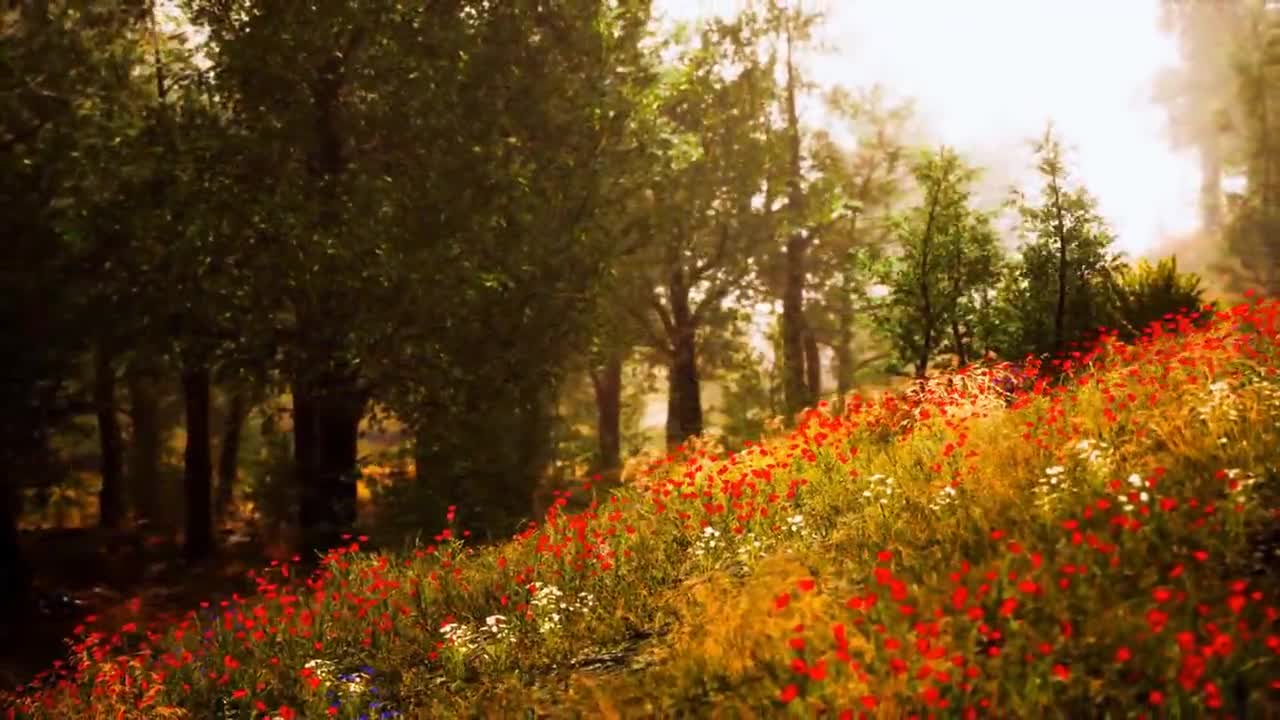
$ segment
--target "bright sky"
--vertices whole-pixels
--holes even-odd
[[[824,37],[832,52],[812,60],[813,79],[823,86],[862,87],[881,82],[894,96],[914,98],[920,119],[932,138],[951,145],[988,170],[983,197],[997,202],[1011,183],[1029,180],[1032,160],[1026,140],[1041,133],[1051,118],[1072,151],[1077,176],[1099,199],[1101,211],[1118,235],[1118,249],[1136,255],[1155,248],[1162,237],[1192,232],[1197,224],[1198,167],[1193,155],[1171,152],[1166,141],[1164,111],[1150,100],[1152,81],[1159,68],[1177,63],[1176,45],[1157,28],[1157,0],[824,0],[829,15]],[[733,13],[743,0],[656,0],[659,11],[674,19],[690,19],[711,13]],[[820,108],[813,104],[807,111],[808,121],[822,123]],[[821,0],[802,0],[810,6]]]

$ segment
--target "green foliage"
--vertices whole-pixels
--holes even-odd
[[[730,352],[724,354],[720,371],[716,377],[721,385],[722,402],[718,408],[720,416],[717,429],[722,436],[726,447],[737,447],[748,441],[763,436],[769,422],[784,413],[781,372],[777,358],[781,357],[781,324],[775,320],[765,338],[769,344],[773,360],[746,341],[735,343]]]
[[[1002,285],[1002,302],[1014,324],[1005,331],[1011,336],[1006,352],[1015,358],[1028,353],[1038,355],[1065,350],[1070,343],[1085,340],[1108,320],[1112,303],[1113,278],[1122,261],[1109,249],[1115,239],[1097,209],[1097,202],[1084,187],[1071,188],[1069,173],[1061,143],[1050,127],[1036,143],[1037,169],[1042,184],[1035,200],[1017,191],[1011,199],[1021,218],[1021,236],[1015,273]]]
[[[986,340],[982,335],[988,332],[983,315],[993,296],[993,280],[998,276],[1000,260],[999,245],[990,216],[972,208],[970,186],[977,174],[953,151],[947,148],[920,153],[911,169],[922,196],[920,202],[891,220],[891,231],[897,243],[898,254],[893,257],[882,280],[890,292],[876,311],[881,327],[891,341],[900,363],[914,364],[915,375],[924,376],[938,351],[946,350],[963,359],[970,358]]]
[[[1154,322],[1162,322],[1177,314],[1195,312],[1202,308],[1204,291],[1197,274],[1178,272],[1176,257],[1162,258],[1154,264],[1141,258],[1136,265],[1122,265],[1115,279],[1114,318],[1110,325],[1120,331],[1120,337],[1128,342],[1135,339]]]

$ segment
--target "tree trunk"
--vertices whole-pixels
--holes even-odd
[[[94,394],[100,450],[101,488],[99,494],[99,526],[109,529],[121,528],[125,514],[124,479],[121,430],[117,415],[115,367],[112,354],[100,342],[95,349]]]
[[[940,199],[941,188],[939,180],[939,186],[932,188],[930,205],[922,238],[919,275],[920,279],[919,289],[921,293],[921,320],[923,324],[923,336],[916,363],[916,379],[922,379],[927,376],[929,363],[933,350],[935,318],[931,295],[930,276],[929,278],[933,231]]]
[[[694,328],[678,328],[673,344],[673,357],[669,369],[669,400],[666,430],[666,441],[669,449],[678,446],[693,436],[701,435],[703,428],[703,414],[700,396],[700,379],[697,364]]]
[[[701,403],[696,341],[697,324],[689,299],[689,288],[683,270],[678,266],[673,268],[668,281],[668,293],[670,305],[670,320],[667,326],[671,353],[668,368],[668,414],[666,424],[666,443],[669,449],[681,445],[690,437],[700,435],[703,429],[703,413]]]
[[[842,298],[839,306],[837,335],[834,347],[835,373],[837,396],[836,409],[839,414],[843,414],[847,395],[852,391],[855,371],[852,345],[853,341],[853,318],[852,305],[842,292]]]
[[[1056,175],[1051,181],[1050,185],[1055,213],[1055,230],[1058,248],[1057,287],[1057,301],[1054,320],[1053,351],[1058,352],[1063,350],[1065,341],[1068,267],[1068,243],[1061,194]]]
[[[518,405],[521,409],[515,430],[518,440],[513,471],[502,472],[493,484],[504,501],[498,505],[506,511],[497,520],[497,524],[489,523],[487,541],[507,537],[517,530],[515,523],[524,518],[532,517],[535,506],[535,496],[554,456],[553,437],[555,393],[552,387],[540,384],[528,383],[519,396]],[[502,536],[497,535],[494,530],[502,531]]]
[[[608,481],[616,480],[621,466],[621,406],[623,362],[620,356],[614,355],[606,359],[601,368],[592,372],[592,377],[597,413],[597,471]]]
[[[807,390],[811,405],[815,403],[821,394],[821,357],[816,335],[806,322],[804,337],[804,347]]]
[[[31,571],[21,547],[18,529],[20,497],[16,484],[16,477],[6,465],[0,464],[0,611],[5,619],[16,619],[20,610],[28,607],[32,578]],[[5,461],[0,457],[0,463]]]
[[[138,518],[154,525],[166,519],[162,511],[161,476],[161,454],[163,443],[160,425],[160,404],[157,396],[155,379],[145,370],[131,365],[126,378],[129,401],[129,414],[132,427],[129,450],[128,466],[128,493],[131,505]]]
[[[1210,234],[1216,233],[1222,226],[1222,169],[1216,141],[1209,139],[1202,139],[1200,146],[1200,160],[1202,175],[1200,194],[1200,207],[1202,219],[1202,230]]]
[[[805,325],[803,305],[804,273],[804,238],[796,234],[787,240],[785,284],[782,300],[782,328],[784,399],[787,417],[792,418],[806,407],[812,404],[806,373],[805,352]]]
[[[308,381],[294,381],[295,462],[296,480],[301,493],[299,518],[305,550],[322,552],[339,544],[341,535],[353,527],[356,519],[359,423],[363,416],[365,402],[352,373],[336,372]]]
[[[953,341],[958,362],[960,366],[965,366],[969,362],[968,357],[967,348],[963,340],[959,319],[952,317],[951,326]]]
[[[182,382],[186,420],[186,439],[183,478],[185,506],[184,555],[189,562],[198,563],[208,559],[213,549],[212,516],[212,457],[210,441],[210,372],[206,366],[190,366],[183,369]]]
[[[238,474],[238,460],[242,430],[251,408],[247,393],[242,390],[237,390],[231,395],[224,425],[218,465],[218,484],[213,513],[219,522],[225,522],[234,498],[234,489]]]
[[[803,296],[806,279],[805,261],[809,243],[808,238],[798,229],[804,216],[804,197],[801,173],[801,146],[797,104],[796,74],[792,54],[793,36],[789,20],[785,29],[786,53],[786,104],[789,159],[788,186],[788,210],[795,226],[786,244],[785,271],[782,304],[783,385],[786,416],[790,423],[800,411],[814,403],[814,395],[806,371],[806,333]]]

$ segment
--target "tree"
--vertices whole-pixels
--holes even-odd
[[[316,545],[352,520],[355,500],[356,430],[366,399],[383,401],[415,434],[418,475],[426,484],[422,515],[437,523],[452,504],[463,527],[504,535],[529,517],[533,489],[548,467],[557,386],[587,330],[593,296],[615,255],[614,238],[594,234],[596,215],[610,200],[617,160],[641,152],[633,135],[636,88],[648,82],[639,41],[648,20],[648,3],[583,1],[558,4],[471,2],[410,6],[390,2],[304,13],[298,24],[295,6],[211,3],[204,9],[216,50],[215,76],[235,115],[237,161],[230,164],[242,237],[254,240],[257,253],[241,253],[262,320],[254,335],[276,339],[282,351],[275,364],[294,391],[297,480],[303,493],[301,517]]]
[[[1222,180],[1224,170],[1235,163],[1243,147],[1238,132],[1232,129],[1239,126],[1241,105],[1232,90],[1234,75],[1230,47],[1245,27],[1247,0],[1218,0],[1214,2],[1183,2],[1179,0],[1165,0],[1161,4],[1163,25],[1177,35],[1182,62],[1180,66],[1163,71],[1157,82],[1155,98],[1165,106],[1175,147],[1193,147],[1199,155],[1201,170],[1201,226],[1208,233],[1220,232],[1224,218]]]
[[[921,152],[911,169],[922,197],[921,202],[893,219],[891,225],[899,254],[889,263],[884,283],[891,290],[879,312],[885,329],[899,358],[913,365],[916,378],[925,378],[937,351],[945,345],[944,334],[951,333],[952,350],[963,355],[971,342],[976,314],[975,299],[987,294],[996,257],[996,239],[988,217],[971,209],[971,185],[977,174],[950,148]]]
[[[23,487],[36,478],[47,477],[52,460],[49,438],[72,414],[96,410],[94,403],[77,393],[74,381],[79,379],[102,321],[94,292],[105,261],[112,259],[112,237],[89,232],[105,218],[95,211],[94,197],[115,195],[124,167],[95,164],[119,138],[121,107],[128,104],[130,46],[126,31],[134,18],[91,3],[24,3],[11,10],[0,33],[0,206],[0,234],[7,244],[0,270],[0,346],[5,356],[5,371],[0,377],[0,604],[16,610],[28,595],[32,571],[21,554],[16,528]],[[110,489],[108,503],[116,501],[116,488]]]
[[[815,167],[838,188],[836,195],[848,210],[835,216],[818,239],[811,277],[821,293],[818,303],[811,305],[807,315],[815,337],[833,350],[838,409],[843,407],[843,399],[852,389],[857,372],[871,362],[886,359],[883,353],[873,348],[854,348],[859,318],[869,307],[866,294],[891,239],[889,219],[906,188],[906,127],[913,111],[910,102],[891,103],[880,86],[856,93],[838,89],[825,98],[829,111],[842,120],[855,139],[853,149],[846,149],[824,134],[815,135]]]
[[[797,110],[798,95],[806,85],[799,76],[795,54],[796,46],[810,42],[812,27],[822,18],[814,13],[807,14],[787,3],[769,2],[767,6],[769,21],[782,46],[785,81],[782,100],[786,145],[787,222],[782,230],[785,234],[782,300],[782,363],[784,395],[788,416],[792,417],[816,402],[821,376],[816,342],[805,316],[804,302],[808,273],[807,260],[817,234],[811,214],[819,210],[805,192],[803,134]]]
[[[724,307],[725,298],[744,286],[754,256],[768,235],[765,217],[772,212],[774,198],[766,179],[770,133],[768,109],[772,97],[772,67],[758,55],[757,46],[764,30],[757,15],[748,12],[730,22],[715,20],[703,26],[698,47],[684,52],[670,79],[662,103],[664,162],[655,167],[651,178],[654,208],[644,230],[650,236],[635,263],[634,287],[643,304],[632,305],[632,314],[645,332],[646,342],[660,353],[667,367],[669,384],[666,441],[671,448],[704,431],[698,346],[708,339],[709,329],[722,325],[733,313]],[[765,205],[759,211],[752,205],[763,192]]]
[[[1250,3],[1233,54],[1234,59],[1236,99],[1240,108],[1239,131],[1243,148],[1240,165],[1248,185],[1232,207],[1225,235],[1227,251],[1239,262],[1232,269],[1234,290],[1249,285],[1273,295],[1280,292],[1280,218],[1280,143],[1276,143],[1277,109],[1280,105],[1280,13],[1262,3]]]
[[[1034,146],[1042,185],[1036,203],[1019,191],[1011,199],[1020,216],[1022,238],[1014,283],[1006,287],[1003,301],[1010,310],[1016,327],[1012,341],[1014,353],[1046,354],[1064,351],[1069,343],[1079,341],[1106,323],[1112,302],[1111,289],[1120,258],[1109,250],[1114,237],[1097,210],[1096,202],[1085,187],[1070,188],[1070,178],[1060,142],[1050,126]]]

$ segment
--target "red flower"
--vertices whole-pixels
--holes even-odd
[[[1114,660],[1118,663],[1123,663],[1128,661],[1132,656],[1131,651],[1126,647],[1121,646],[1116,652]]]
[[[1070,679],[1070,669],[1061,664],[1055,664],[1052,669],[1053,676],[1064,681]]]
[[[795,699],[799,694],[799,690],[796,684],[789,684],[781,690],[779,697],[780,701],[784,703],[789,703]]]
[[[1162,611],[1156,609],[1152,609],[1147,614],[1146,619],[1153,633],[1158,633],[1162,631],[1168,619],[1168,615]]]

